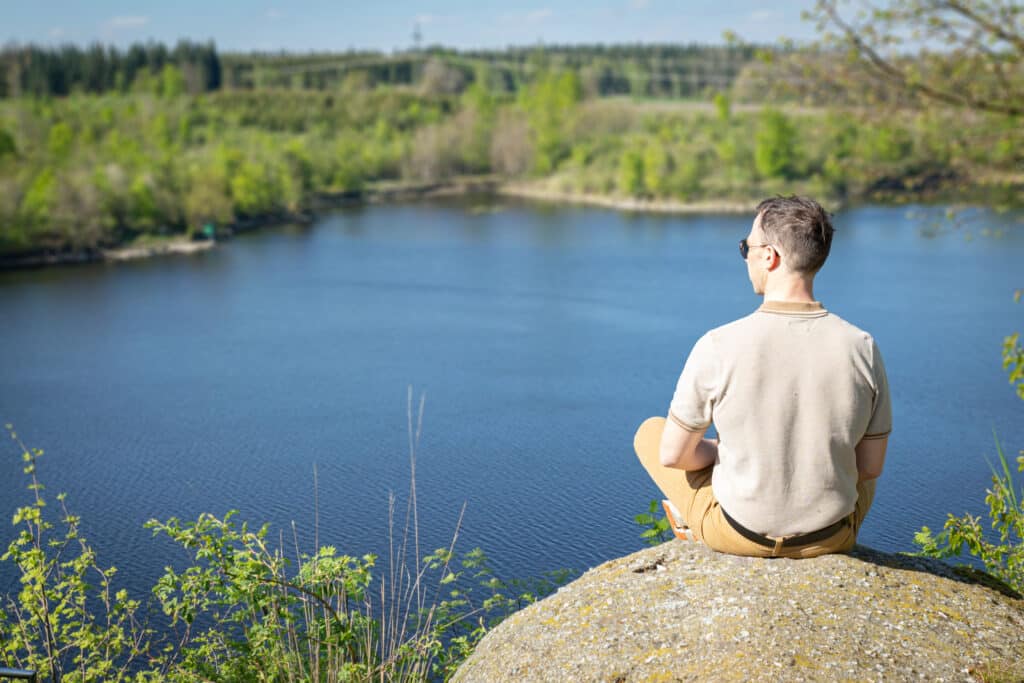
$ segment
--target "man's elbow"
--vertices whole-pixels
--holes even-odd
[[[703,433],[699,433],[684,429],[670,419],[665,426],[659,450],[659,460],[662,467],[685,470],[694,469],[693,464],[695,450],[698,446]]]
[[[661,464],[663,467],[687,471],[694,471],[705,468],[707,464],[700,461],[698,452],[694,449],[674,451],[661,451],[659,455]]]
[[[883,469],[883,464],[881,462],[876,466],[872,465],[861,468],[858,468],[858,481],[861,482],[876,479],[881,476]]]
[[[682,460],[682,453],[675,449],[667,448],[663,445],[659,451],[659,459],[661,466],[668,468],[678,468],[680,463]]]

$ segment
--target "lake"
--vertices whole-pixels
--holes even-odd
[[[407,392],[427,396],[416,467],[422,547],[446,546],[466,502],[458,549],[484,548],[501,574],[510,579],[564,567],[587,568],[643,547],[633,519],[657,493],[632,453],[632,432],[645,417],[665,413],[682,363],[700,334],[757,308],[736,244],[748,231],[750,216],[660,216],[482,200],[361,207],[326,215],[309,227],[286,226],[243,235],[206,254],[117,264],[0,273],[0,422],[13,423],[26,444],[45,449],[39,472],[51,497],[63,490],[105,563],[119,566],[119,578],[137,593],[151,586],[165,564],[180,561],[183,553],[141,527],[147,519],[239,509],[243,519],[270,522],[289,539],[293,520],[306,551],[312,549],[316,468],[320,541],[354,555],[385,550],[389,490],[404,498],[409,479]],[[1012,290],[1024,286],[1023,214],[968,211],[960,217],[968,227],[941,229],[942,208],[862,207],[838,214],[832,255],[818,279],[816,294],[827,308],[875,335],[885,358],[894,400],[894,431],[876,501],[859,540],[882,550],[908,550],[920,526],[940,527],[947,512],[983,514],[996,432],[1011,455],[1024,445],[1024,409],[999,365],[1002,338],[1024,327],[1024,304],[1013,304]],[[0,516],[5,520],[28,498],[18,450],[12,443],[0,449]],[[13,573],[2,568],[0,592],[13,589]],[[4,545],[14,533],[4,520]]]

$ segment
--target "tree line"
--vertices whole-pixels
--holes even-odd
[[[178,72],[184,89],[193,94],[217,90],[222,87],[222,69],[220,56],[212,42],[200,43],[183,40],[170,48],[161,43],[135,44],[124,50],[99,44],[82,47],[71,45],[50,48],[33,45],[4,47],[0,52],[0,97],[35,96],[64,96],[74,93],[98,94],[115,91],[126,92],[133,88],[150,88],[165,76],[169,67]]]
[[[172,48],[159,43],[136,44],[126,49],[100,45],[47,47],[10,45],[0,50],[0,97],[33,96],[62,96],[74,93],[99,93],[151,88],[169,65],[180,72],[186,90],[193,94],[224,89],[280,89],[325,90],[347,87],[417,86],[440,64],[457,73],[461,85],[473,83],[481,72],[488,74],[487,87],[515,93],[539,74],[554,70],[577,71],[587,92],[597,96],[627,95],[645,97],[699,97],[709,92],[728,89],[746,65],[752,61],[758,48],[749,46],[671,45],[555,45],[539,47],[461,51],[437,46],[389,54],[369,51],[300,54],[253,52],[220,54],[213,43],[180,42]]]

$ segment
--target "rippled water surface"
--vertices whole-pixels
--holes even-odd
[[[757,308],[736,245],[750,225],[747,216],[642,217],[580,208],[419,204],[369,207],[331,214],[309,228],[279,228],[239,237],[210,253],[124,264],[0,274],[0,421],[14,423],[24,440],[47,451],[39,469],[51,495],[64,490],[86,533],[132,587],[145,589],[181,552],[141,528],[147,519],[240,509],[243,519],[271,522],[290,537],[294,519],[302,542],[310,543],[314,521],[314,466],[319,476],[319,539],[351,554],[384,551],[389,490],[403,496],[408,484],[407,387],[427,393],[417,468],[422,546],[445,545],[466,502],[459,548],[483,547],[507,577],[563,567],[585,568],[642,547],[632,519],[656,493],[632,455],[631,433],[646,416],[665,413],[681,364],[700,333]],[[982,512],[995,430],[1013,453],[1024,444],[1024,409],[1001,372],[999,352],[1003,335],[1024,328],[1024,304],[1014,305],[1011,292],[1024,285],[1024,235],[1019,214],[968,214],[969,229],[926,235],[940,211],[867,207],[839,214],[832,257],[818,280],[817,295],[828,308],[875,335],[885,356],[894,398],[894,426],[887,468],[861,541],[886,550],[906,550],[920,525],[940,526],[946,512]],[[27,499],[16,448],[0,449],[0,521]],[[10,570],[2,569],[0,589],[11,587]]]

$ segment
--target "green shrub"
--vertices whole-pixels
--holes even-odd
[[[7,596],[0,610],[0,663],[37,671],[42,678],[71,682],[153,680],[144,674],[129,674],[133,664],[143,661],[151,652],[152,632],[138,624],[139,602],[129,598],[125,590],[114,590],[112,581],[117,569],[100,565],[93,549],[80,532],[80,519],[68,511],[63,494],[56,496],[61,511],[58,523],[47,520],[43,487],[36,477],[36,464],[43,451],[25,447],[11,427],[6,425],[11,435],[21,448],[25,474],[30,478],[31,503],[17,508],[12,522],[19,531],[0,559],[16,566],[20,576],[20,588],[17,596]]]
[[[986,493],[985,501],[989,509],[988,518],[997,540],[992,540],[986,532],[980,517],[966,514],[960,517],[949,515],[941,532],[934,534],[927,526],[915,535],[914,542],[921,547],[921,555],[940,558],[971,556],[980,561],[988,572],[1018,592],[1024,593],[1024,486],[1018,495],[1007,459],[997,439],[996,441],[999,467],[993,468],[992,487]],[[1019,471],[1024,472],[1024,454],[1017,459]]]
[[[1016,387],[1016,393],[1024,401],[1024,347],[1021,343],[1019,333],[1013,333],[1004,339],[1002,351],[1003,367],[1009,374],[1009,382]],[[1014,294],[1014,301],[1020,303],[1022,295],[1022,290],[1017,290]]]
[[[248,682],[253,681],[419,681],[448,679],[489,630],[517,609],[540,599],[573,577],[569,570],[550,572],[532,580],[505,582],[496,576],[480,548],[457,557],[452,544],[419,558],[415,481],[410,484],[404,535],[388,537],[390,563],[375,581],[376,556],[345,556],[331,546],[318,547],[313,554],[290,554],[271,544],[268,524],[255,529],[235,521],[236,511],[220,518],[204,512],[195,521],[151,520],[145,526],[186,550],[191,559],[184,568],[167,568],[151,592],[170,622],[170,632],[160,634],[138,623],[144,608],[124,590],[114,590],[115,567],[103,567],[80,531],[80,519],[65,508],[63,494],[57,496],[62,512],[58,525],[50,521],[35,467],[42,451],[27,449],[8,425],[22,452],[33,501],[15,512],[14,525],[19,530],[0,560],[15,563],[22,586],[16,595],[0,596],[0,665],[34,669],[44,678],[79,683],[110,681]],[[410,466],[415,473],[415,439],[411,439]],[[389,520],[394,520],[395,498],[390,499]]]

